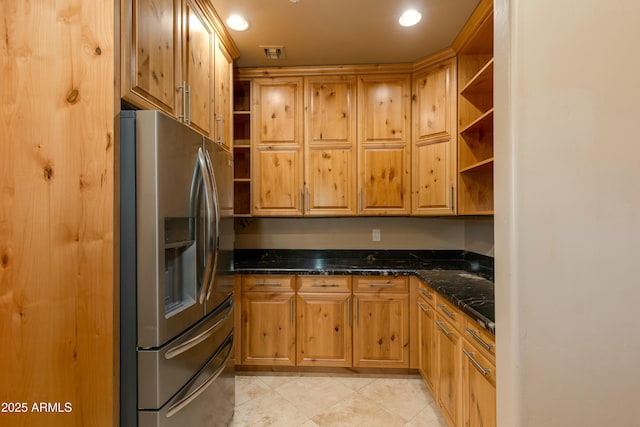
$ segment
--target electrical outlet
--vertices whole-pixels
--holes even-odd
[[[381,239],[381,234],[380,229],[372,229],[372,241],[379,242]]]

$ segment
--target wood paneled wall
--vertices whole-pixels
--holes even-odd
[[[114,80],[114,2],[109,0],[45,0],[37,1],[3,0],[0,4],[0,258],[0,402],[15,402],[27,413],[0,413],[0,426],[114,426],[117,357],[114,342],[115,265],[114,260],[114,125],[115,121]],[[5,405],[2,409],[16,410],[16,406]]]

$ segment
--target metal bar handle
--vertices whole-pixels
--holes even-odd
[[[433,298],[433,295],[425,290],[426,289],[420,288],[420,292],[421,292],[423,296],[430,300],[434,299]]]
[[[372,287],[392,287],[396,286],[392,283],[388,282],[386,283],[368,283],[367,286]]]
[[[455,201],[454,203],[455,197],[454,184],[452,183],[450,187],[451,205],[451,209],[452,211],[455,210]]]
[[[294,298],[292,297],[290,301],[290,324],[293,328],[294,322]]]
[[[306,213],[309,213],[310,211],[310,193],[308,188],[305,188],[305,199]]]
[[[211,187],[211,182],[207,175],[208,168],[205,156],[202,148],[198,148],[198,162],[201,170],[205,195],[206,219],[208,226],[213,222],[212,216],[213,214],[213,190]],[[204,301],[209,289],[209,284],[213,275],[214,270],[212,266],[213,262],[213,245],[211,233],[207,233],[205,240],[205,262],[202,285],[200,292],[199,299],[201,305]]]
[[[231,356],[233,347],[233,339],[230,339],[225,345],[228,349],[223,361],[220,366],[207,380],[188,395],[170,407],[166,415],[167,418],[169,418],[177,413],[187,406],[207,389],[219,376],[225,368],[228,361]],[[217,354],[212,357],[216,358]]]
[[[311,286],[314,287],[338,287],[339,285],[338,283],[334,282],[329,283],[319,282],[313,282]]]
[[[182,92],[182,115],[179,115],[178,118],[183,120],[181,121],[186,122],[186,81],[183,81],[183,83],[179,88]]]
[[[466,328],[466,330],[474,339],[476,341],[485,348],[485,349],[490,350],[494,347],[494,345],[486,342],[479,336],[477,332],[469,328]]]
[[[302,214],[304,211],[304,201],[303,190],[301,189],[299,189],[299,204],[300,208],[299,208]]]
[[[281,286],[281,282],[272,282],[264,281],[262,282],[257,282],[253,285],[256,286],[274,287],[278,287]]]
[[[485,368],[473,357],[473,353],[463,349],[464,354],[465,354],[476,368],[485,376],[486,376],[491,372],[490,369]]]
[[[418,301],[417,303],[419,307],[423,312],[428,314],[429,313],[429,309],[422,304],[422,303]]]
[[[223,146],[223,116],[221,115],[219,115],[216,119],[218,123],[218,128],[219,136],[218,141],[219,145]]]
[[[211,275],[206,295],[206,299],[208,300],[212,291],[214,290],[215,279],[219,257],[219,241],[220,219],[220,214],[217,184],[213,171],[213,167],[211,161],[208,151],[205,151],[204,154],[207,167],[207,172],[211,188],[213,207],[213,227],[214,231],[210,237],[213,241],[213,263],[211,271]]]
[[[187,102],[188,108],[188,115],[186,119],[186,123],[190,125],[191,123],[190,117],[191,115],[191,92],[190,87],[189,85],[186,91],[186,92],[188,96],[188,104]]]
[[[165,354],[165,359],[169,360],[189,350],[204,341],[212,335],[216,329],[218,329],[229,317],[232,312],[232,306],[230,306],[225,314],[223,318],[218,321],[213,325],[206,330],[194,337],[184,342],[169,350]]]
[[[363,191],[361,187],[359,190],[359,201],[358,210],[360,213],[363,209]]]
[[[453,319],[455,319],[455,312],[447,310],[447,308],[442,304],[438,304],[438,307],[449,317]]]
[[[355,309],[356,325],[356,326],[359,325],[359,301],[357,298],[355,301],[356,305]]]
[[[440,322],[436,320],[435,323],[447,337],[452,333],[452,331],[448,331],[441,322]]]
[[[350,295],[347,299],[347,306],[348,314],[347,312],[348,322],[348,326],[351,327],[351,297]]]

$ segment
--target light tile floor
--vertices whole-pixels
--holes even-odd
[[[243,373],[236,374],[236,406],[232,427],[258,426],[307,427],[361,426],[374,427],[446,427],[446,423],[429,390],[419,376],[373,376],[369,375],[289,373]]]

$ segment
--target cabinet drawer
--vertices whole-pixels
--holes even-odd
[[[423,282],[419,280],[418,294],[430,305],[435,309],[436,293],[433,289]]]
[[[462,331],[464,324],[464,317],[462,313],[456,308],[450,302],[440,295],[436,295],[435,302],[435,309],[438,313],[442,314],[442,317],[452,324],[458,331]]]
[[[402,276],[396,277],[392,276],[363,276],[359,277],[354,277],[354,291],[361,292],[397,292],[399,291],[404,292],[408,291],[408,276]]]
[[[335,276],[298,276],[298,291],[301,292],[351,292],[351,276]]]
[[[295,276],[289,275],[248,275],[242,277],[243,292],[251,291],[256,292],[294,291]]]
[[[487,356],[495,360],[495,337],[490,332],[483,328],[470,318],[465,315],[463,334],[466,339]]]

